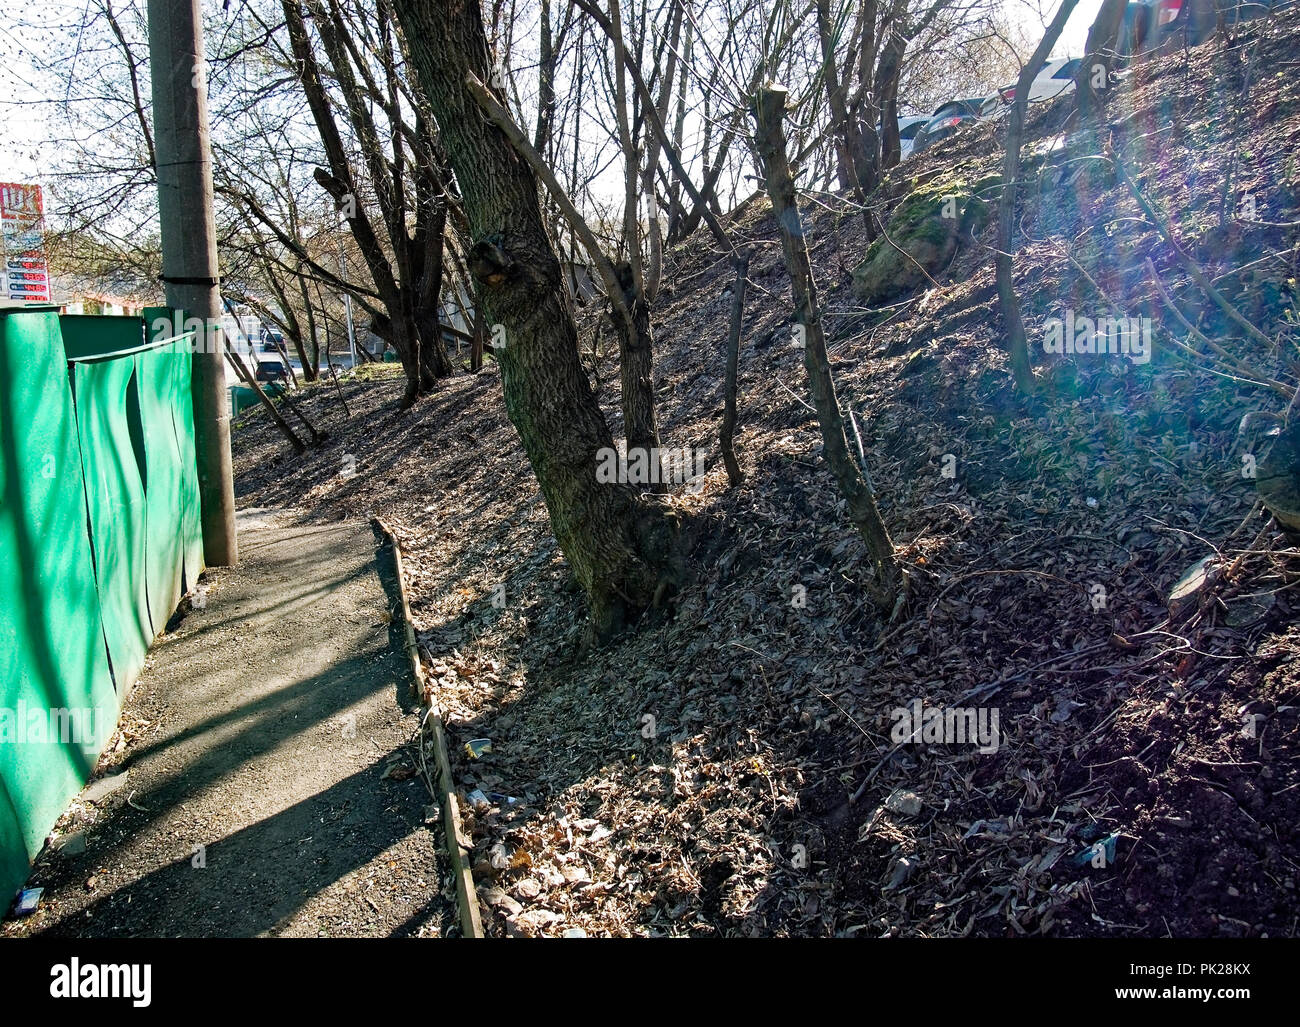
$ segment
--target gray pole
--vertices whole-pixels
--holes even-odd
[[[233,565],[237,559],[232,468],[221,315],[206,90],[206,74],[199,0],[148,0],[147,8],[163,268],[166,303],[207,326],[193,356],[192,388],[205,562],[212,566]]]
[[[354,372],[357,366],[357,357],[351,299],[350,293],[345,292],[344,296],[347,328],[352,366]],[[346,282],[345,255],[345,241],[340,237],[340,251],[339,255],[340,279]]]
[[[345,293],[345,305],[348,335],[350,348],[352,367],[355,371],[357,364],[357,356],[351,300],[350,294]]]

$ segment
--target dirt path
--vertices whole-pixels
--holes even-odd
[[[249,510],[239,514],[240,566],[209,573],[206,600],[156,643],[147,669],[129,697],[121,719],[122,746],[104,758],[101,776],[127,773],[124,786],[95,801],[96,781],[74,803],[56,829],[64,849],[48,845],[28,884],[47,888],[39,913],[5,925],[5,933],[88,936],[349,936],[440,935],[454,923],[454,910],[441,889],[437,825],[424,823],[429,797],[404,748],[420,722],[390,611],[395,589],[391,558],[364,522],[301,525],[280,514]]]

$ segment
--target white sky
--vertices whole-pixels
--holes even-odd
[[[1083,55],[1088,30],[1096,17],[1101,5],[1101,0],[1080,0],[1071,15],[1054,51],[1054,56],[1079,57]],[[1006,0],[1005,8],[1025,26],[1026,30],[1035,29],[1034,34],[1041,39],[1042,28],[1051,18],[1059,5],[1051,0],[1041,4],[1031,0]]]

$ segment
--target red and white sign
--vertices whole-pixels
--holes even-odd
[[[0,284],[0,298],[6,299],[48,303],[50,299],[49,276],[44,247],[43,228],[43,199],[40,185],[0,183],[0,253],[3,257],[2,280]]]

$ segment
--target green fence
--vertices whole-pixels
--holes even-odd
[[[51,309],[0,310],[0,656],[0,895],[5,900],[23,881],[48,832],[70,799],[82,787],[116,724],[121,698],[144,666],[146,650],[203,568],[190,384],[190,336],[154,338],[148,326],[170,310],[146,310],[146,318],[62,316]]]
[[[255,406],[260,402],[257,398],[256,392],[252,389],[244,386],[235,386],[230,389],[231,397],[231,410],[232,416],[236,416],[246,409]]]

